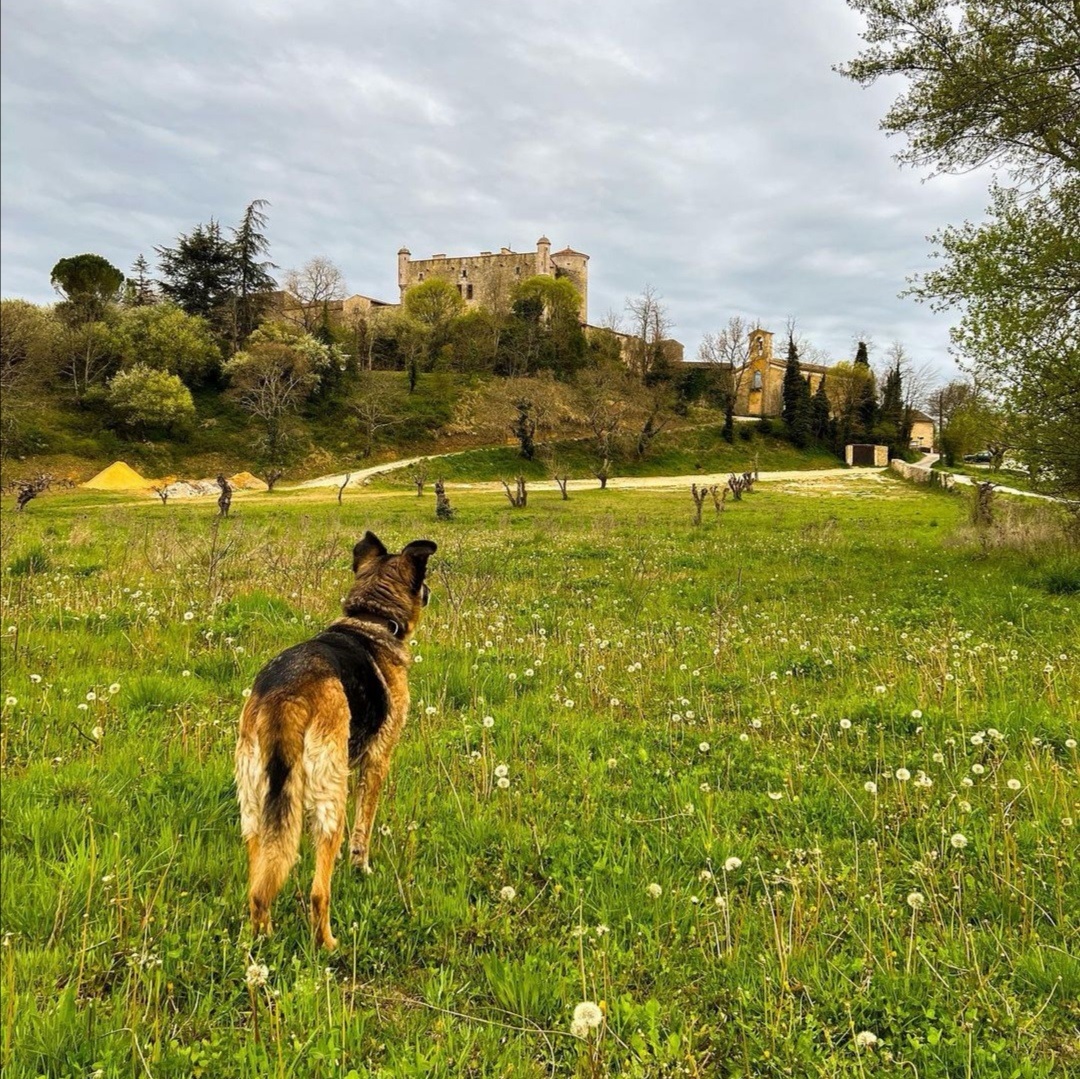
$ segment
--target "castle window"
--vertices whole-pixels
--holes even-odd
[[[473,299],[473,285],[470,283],[466,285],[466,293],[465,297],[468,301]]]
[[[461,276],[463,279],[467,278],[467,270],[463,267],[461,271]]]
[[[759,371],[755,371],[753,375],[751,387],[752,390],[759,391],[762,389],[763,382],[762,381],[762,373]]]
[[[419,282],[423,282],[424,277],[424,273],[421,271],[418,276],[418,280]]]

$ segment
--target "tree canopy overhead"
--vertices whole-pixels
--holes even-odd
[[[838,70],[864,86],[891,74],[907,78],[907,85],[881,123],[885,131],[908,138],[899,160],[953,173],[985,166],[1000,170],[993,181],[986,222],[946,227],[935,238],[939,265],[913,282],[910,294],[938,309],[960,312],[951,337],[962,364],[996,395],[1013,417],[1014,451],[1065,495],[1080,496],[1080,273],[1080,4],[1063,0],[847,0],[866,20],[864,52]]]

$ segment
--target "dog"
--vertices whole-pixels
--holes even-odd
[[[380,792],[410,704],[407,676],[412,657],[407,644],[431,595],[425,581],[427,562],[438,546],[429,540],[412,541],[398,554],[392,554],[370,530],[353,548],[353,584],[343,604],[343,616],[317,636],[282,652],[259,671],[241,713],[235,760],[235,773],[243,838],[249,855],[249,920],[256,935],[272,932],[270,908],[297,858],[305,816],[315,845],[315,870],[311,893],[310,919],[317,943],[332,951],[337,945],[330,926],[330,883],[345,831],[349,770],[357,769],[354,823],[350,843],[352,865],[368,873],[371,833]]]

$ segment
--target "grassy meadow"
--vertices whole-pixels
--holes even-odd
[[[767,484],[694,527],[688,491],[535,493],[525,511],[492,494],[451,492],[457,519],[435,523],[432,497],[385,491],[237,497],[230,520],[217,523],[212,501],[176,505],[84,494],[41,497],[19,516],[4,505],[2,611],[0,1062],[5,1077],[456,1077],[460,1076],[1063,1077],[1080,1072],[1080,882],[1076,817],[1080,816],[1080,573],[1075,554],[1049,544],[1027,553],[971,535],[964,498],[885,481],[793,489]],[[332,956],[312,949],[305,918],[310,848],[275,906],[276,936],[253,943],[245,923],[245,869],[230,771],[241,694],[265,660],[334,618],[346,587],[351,545],[369,527],[393,547],[426,535],[441,545],[431,564],[433,599],[415,642],[410,717],[377,819],[371,878],[338,862],[331,918],[342,945]]]

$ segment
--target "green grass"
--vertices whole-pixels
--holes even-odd
[[[1061,587],[1076,559],[1067,549],[987,550],[966,538],[966,500],[887,480],[811,497],[762,487],[695,529],[687,492],[535,494],[522,512],[495,495],[457,492],[455,521],[435,523],[431,499],[389,492],[239,499],[219,526],[209,504],[161,505],[65,494],[2,516],[2,913],[0,1061],[5,1077],[168,1076],[779,1076],[1064,1077],[1078,1070],[1078,802],[1077,595]],[[423,535],[436,539],[431,604],[416,641],[411,714],[378,818],[373,877],[361,879],[339,862],[332,919],[343,946],[332,957],[313,951],[304,920],[310,849],[277,903],[275,937],[252,943],[244,919],[245,870],[230,770],[241,693],[266,659],[335,617],[353,541],[369,526],[394,546]],[[586,1042],[569,1034],[574,1006],[584,999],[604,1002],[605,1022]]]
[[[731,445],[722,439],[719,424],[665,431],[646,456],[639,460],[629,453],[614,463],[613,476],[644,476],[689,475],[748,470],[756,467],[762,471],[842,468],[843,462],[820,446],[799,450],[783,439],[755,434],[748,441],[738,436]],[[583,439],[540,444],[532,462],[522,458],[517,444],[464,451],[444,458],[432,459],[426,467],[430,478],[441,478],[449,482],[484,482],[523,475],[528,479],[550,478],[554,461],[573,478],[591,478],[592,459],[588,441]],[[412,467],[379,476],[376,484],[390,487],[411,485]]]

